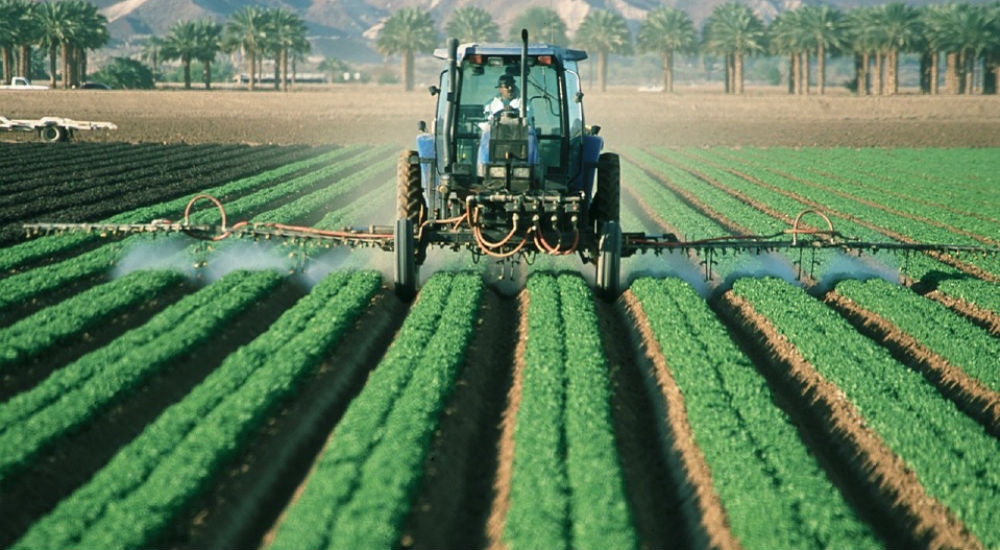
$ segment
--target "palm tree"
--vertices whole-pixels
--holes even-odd
[[[500,36],[499,28],[488,11],[476,6],[465,6],[456,10],[448,21],[445,28],[447,36],[459,39],[462,42],[497,42]]]
[[[266,21],[263,10],[255,6],[246,6],[233,13],[225,28],[225,43],[232,50],[241,49],[245,50],[248,57],[249,90],[255,90],[256,62],[259,44],[263,37],[264,27]]]
[[[76,63],[74,67],[75,71],[72,84],[76,85],[85,80],[87,71],[87,50],[95,50],[107,44],[110,38],[107,28],[107,19],[104,15],[100,14],[96,5],[80,0],[70,0],[80,5],[76,9],[78,15],[76,21],[77,27],[73,35],[75,50]]]
[[[149,62],[150,64],[154,86],[156,79],[160,58],[161,51],[163,46],[163,41],[159,38],[155,36],[151,36],[142,47],[141,54],[141,58]]]
[[[631,33],[626,25],[624,18],[619,14],[604,10],[592,10],[586,15],[576,33],[575,42],[585,49],[597,52],[599,83],[599,87],[602,92],[606,90],[608,54],[614,53],[629,55],[633,53]]]
[[[828,51],[837,50],[843,45],[844,39],[843,34],[844,30],[842,17],[839,11],[826,5],[815,6],[807,5],[799,9],[804,33],[811,41],[815,49],[817,60],[817,78],[820,96],[825,93],[825,58]]]
[[[11,52],[15,42],[18,24],[20,17],[13,2],[6,0],[0,0],[0,62],[3,66],[3,84],[9,84],[13,76],[13,57]]]
[[[199,34],[199,23],[195,21],[180,21],[171,26],[165,39],[161,53],[164,59],[169,60],[178,59],[182,62],[184,74],[184,89],[191,89],[191,73],[190,69],[191,61],[199,55],[202,46]]]
[[[788,90],[790,94],[800,94],[804,93],[808,79],[808,61],[806,53],[809,49],[811,44],[803,19],[803,14],[801,10],[782,11],[772,22],[768,29],[768,48],[771,53],[782,55],[787,55],[789,59]]]
[[[845,19],[847,30],[845,40],[849,48],[854,52],[856,59],[857,83],[857,91],[858,95],[879,94],[881,90],[880,62],[875,63],[879,70],[872,71],[872,59],[879,59],[879,53],[880,45],[883,41],[881,29],[882,20],[877,7],[872,6],[852,9],[846,14]]]
[[[744,55],[762,52],[765,48],[765,33],[763,23],[746,5],[731,1],[716,6],[704,24],[703,37],[707,50],[725,56],[727,71],[727,93],[740,95],[744,93],[743,74]]]
[[[289,51],[298,52],[305,52],[309,50],[309,44],[305,37],[307,30],[304,21],[292,12],[284,9],[279,8],[265,11],[267,20],[265,24],[266,41],[268,49],[275,54],[276,70],[275,88],[277,88],[280,80],[282,89],[287,90],[288,84],[288,58]]]
[[[406,91],[412,91],[414,87],[414,53],[430,53],[439,41],[438,33],[435,29],[433,20],[428,12],[418,7],[400,9],[387,19],[376,40],[376,48],[385,55],[402,54],[402,70]]]
[[[211,64],[221,50],[221,44],[222,26],[212,20],[206,19],[195,21],[197,37],[199,47],[194,57],[203,64],[203,81],[206,89],[211,89]]]
[[[39,26],[40,45],[47,50],[49,61],[49,87],[56,88],[57,66],[57,56],[61,44],[69,38],[71,27],[64,4],[60,2],[46,2],[39,4],[35,16]]]
[[[663,55],[663,92],[673,92],[673,69],[675,53],[684,53],[693,51],[697,44],[696,32],[692,21],[686,12],[676,8],[667,6],[661,6],[648,13],[638,32],[637,42],[640,52],[656,52]]]
[[[513,42],[521,42],[521,29],[527,29],[530,36],[537,41],[563,47],[568,46],[569,42],[567,35],[567,25],[557,12],[549,8],[535,6],[529,8],[516,16],[510,24],[509,35],[509,40]]]
[[[910,50],[922,33],[919,16],[917,11],[900,2],[894,2],[877,7],[881,20],[881,29],[884,39],[882,43],[885,53],[885,59],[886,93],[890,95],[898,93],[899,52]]]
[[[7,84],[13,76],[25,76],[30,75],[30,58],[31,44],[37,41],[38,28],[33,16],[35,5],[28,0],[1,0],[0,5],[0,45],[4,66],[4,79]]]

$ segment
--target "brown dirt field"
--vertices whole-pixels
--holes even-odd
[[[916,146],[1000,146],[1000,96],[937,96],[851,97],[842,93],[825,96],[792,97],[772,89],[750,90],[745,97],[729,97],[710,89],[684,90],[674,94],[646,93],[627,88],[613,88],[605,93],[589,91],[584,102],[588,123],[600,125],[611,149],[625,145],[716,146]],[[120,126],[115,132],[80,132],[77,139],[91,141],[207,142],[339,144],[356,143],[391,143],[410,146],[418,120],[432,120],[435,101],[425,91],[403,92],[393,86],[337,86],[289,92],[221,90],[88,91],[0,91],[1,114],[10,118],[60,116],[83,120],[106,120]],[[0,139],[32,140],[33,134],[4,134]]]

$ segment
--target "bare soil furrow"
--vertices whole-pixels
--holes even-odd
[[[494,498],[494,485],[498,463],[497,450],[501,435],[504,409],[511,384],[515,350],[518,339],[518,303],[516,299],[502,296],[491,288],[484,291],[477,328],[466,354],[465,364],[444,412],[424,467],[424,477],[419,495],[415,500],[400,543],[403,548],[483,548],[487,542],[487,524]]]
[[[818,436],[831,443],[841,467],[848,468],[858,484],[847,489],[848,493],[859,490],[867,493],[868,505],[876,507],[876,512],[892,524],[881,526],[897,539],[904,538],[902,546],[907,547],[905,538],[927,548],[983,548],[982,543],[941,503],[926,492],[914,473],[899,456],[892,452],[877,433],[867,426],[864,418],[838,387],[826,380],[768,320],[757,313],[749,302],[729,291],[722,295],[716,305],[725,319],[739,330],[744,339],[754,347],[756,356],[763,358],[769,379],[779,381],[785,397],[795,402],[797,410],[810,417],[809,423],[823,431]]]
[[[523,390],[524,356],[528,332],[529,295],[526,289],[518,293],[516,341],[513,354],[513,370],[500,425],[500,435],[496,448],[496,474],[493,485],[493,496],[486,527],[486,547],[492,550],[506,550],[507,546],[502,540],[508,511],[515,448],[514,433]]]
[[[691,534],[694,547],[703,547],[733,549],[742,547],[730,529],[725,510],[714,489],[710,470],[701,451],[694,442],[694,437],[688,420],[683,397],[668,365],[665,360],[639,301],[629,290],[623,294],[624,307],[630,316],[639,339],[638,345],[653,368],[651,383],[658,388],[662,402],[660,423],[664,428],[662,435],[669,449],[668,460],[681,494],[689,495],[684,504],[682,511]]]
[[[642,548],[690,548],[694,546],[692,535],[679,512],[683,509],[685,497],[673,478],[662,446],[658,445],[660,417],[644,383],[645,373],[652,372],[652,365],[637,344],[641,337],[634,331],[621,302],[610,304],[602,300],[595,300],[596,310],[599,319],[601,340],[610,374],[612,393],[612,411],[617,448],[624,475],[630,507]]]
[[[920,372],[946,396],[957,404],[959,408],[982,424],[992,434],[1000,436],[1000,393],[991,390],[984,384],[923,345],[915,338],[904,332],[889,320],[864,308],[850,299],[831,291],[825,295],[824,301],[836,310],[861,332],[887,348],[897,359]]]
[[[359,317],[341,342],[301,385],[299,393],[277,408],[234,463],[218,477],[218,481],[190,509],[190,513],[175,524],[172,532],[165,533],[157,547],[192,548],[257,548],[297,492],[347,406],[361,389],[369,373],[381,359],[406,315],[407,305],[398,300],[390,289],[383,288]]]

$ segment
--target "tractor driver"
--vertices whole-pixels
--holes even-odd
[[[484,108],[485,113],[489,118],[497,113],[506,110],[512,110],[516,111],[520,109],[520,104],[519,91],[512,75],[504,74],[499,76],[496,88],[499,92]]]

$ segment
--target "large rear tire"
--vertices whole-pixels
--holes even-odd
[[[604,223],[610,221],[619,222],[620,218],[620,160],[618,155],[614,153],[603,153],[599,156],[597,168],[597,180],[596,191],[590,207],[590,217],[596,234],[600,232]]]
[[[422,187],[421,172],[421,165],[417,162],[418,156],[416,151],[408,150],[401,153],[397,162],[397,219],[402,218],[410,219],[414,224],[419,225],[426,219],[427,209]]]
[[[599,236],[596,270],[596,283],[598,295],[604,300],[613,301],[617,299],[620,293],[620,283],[622,235],[619,223],[615,220],[603,222]]]
[[[394,238],[395,260],[394,279],[395,291],[398,297],[405,301],[413,300],[417,291],[417,282],[419,274],[416,259],[414,232],[414,224],[412,220],[402,217],[397,220],[394,229]]]

